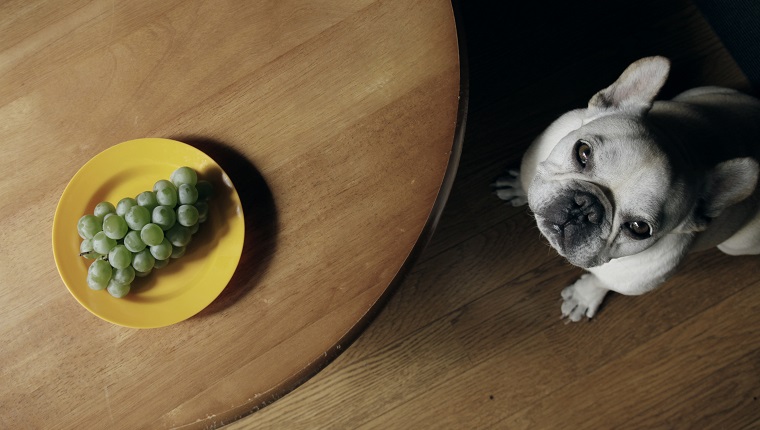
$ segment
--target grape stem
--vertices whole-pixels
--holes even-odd
[[[96,259],[100,259],[105,261],[108,261],[108,255],[101,255],[101,256]],[[79,253],[79,256],[82,257],[91,252],[93,251],[89,251],[87,252],[83,252]]]

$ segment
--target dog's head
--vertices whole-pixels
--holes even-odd
[[[534,178],[528,189],[529,205],[536,218],[540,230],[556,250],[573,264],[585,268],[595,267],[613,259],[636,254],[648,248],[666,234],[691,234],[704,229],[709,221],[727,207],[749,196],[754,188],[758,173],[757,163],[751,159],[737,159],[721,163],[709,172],[695,172],[662,141],[669,138],[647,121],[647,115],[669,72],[669,61],[661,56],[640,60],[630,66],[615,83],[595,95],[589,103],[584,121],[557,142],[549,156],[538,165]]]

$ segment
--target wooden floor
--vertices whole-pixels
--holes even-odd
[[[661,54],[672,58],[674,70],[662,96],[668,97],[695,84],[718,84],[749,91],[746,80],[697,10],[688,0],[584,1],[573,2],[525,2],[533,5],[493,6],[499,2],[462,1],[461,10],[469,41],[470,109],[462,161],[452,195],[432,242],[377,319],[346,351],[318,375],[273,404],[229,426],[233,429],[381,428],[385,429],[642,428],[760,428],[760,257],[729,258],[713,250],[691,256],[680,273],[655,292],[639,297],[610,296],[595,320],[574,324],[561,322],[559,292],[581,273],[564,262],[543,242],[526,210],[509,208],[491,194],[488,184],[505,166],[517,164],[522,151],[551,120],[567,109],[584,106],[593,93],[612,82],[629,62],[646,55]]]

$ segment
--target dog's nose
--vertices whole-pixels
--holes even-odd
[[[541,214],[545,221],[552,230],[564,235],[573,235],[591,228],[598,228],[603,224],[605,217],[605,210],[603,205],[599,198],[586,191],[576,190],[567,190],[565,193],[555,197],[552,202]]]
[[[604,208],[598,198],[591,194],[586,192],[576,192],[568,209],[568,222],[585,222],[587,221],[593,224],[599,224],[603,221],[604,215]]]

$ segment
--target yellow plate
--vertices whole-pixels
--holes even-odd
[[[53,226],[53,248],[55,260],[62,280],[76,300],[92,313],[105,320],[122,326],[138,328],[152,328],[170,325],[184,320],[198,313],[207,306],[220,294],[234,274],[242,253],[245,230],[243,211],[239,197],[230,179],[215,161],[201,151],[184,143],[161,138],[144,138],[125,142],[114,146],[93,157],[73,177],[62,194],[55,214]],[[167,267],[153,270],[150,275],[135,280],[132,291],[122,299],[113,298],[106,290],[94,291],[89,288],[86,281],[88,267],[92,261],[79,256],[80,238],[77,232],[77,222],[81,216],[92,213],[96,204],[102,201],[108,201],[115,205],[121,198],[134,196],[143,191],[150,190],[158,179],[168,179],[173,170],[182,166],[192,167],[199,173],[199,177],[210,181],[214,187],[214,196],[210,202],[208,220],[201,225],[183,257],[171,261]]]

